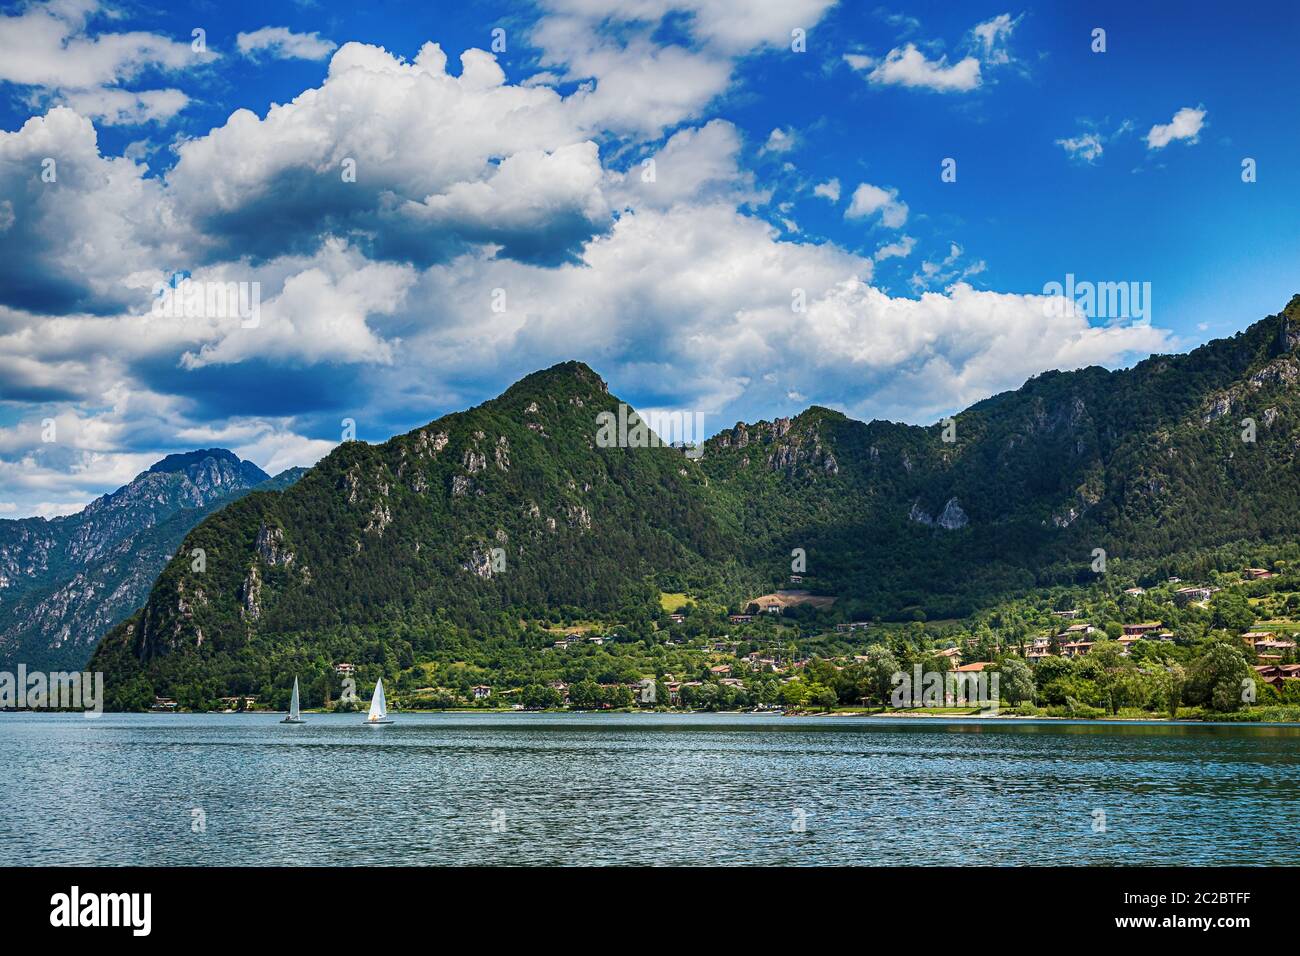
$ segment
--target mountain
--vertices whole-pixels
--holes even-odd
[[[419,652],[465,640],[522,639],[521,619],[572,620],[588,614],[619,620],[634,634],[653,635],[660,591],[683,591],[737,608],[789,578],[794,549],[804,549],[806,586],[837,597],[836,615],[893,619],[957,616],[1044,584],[1089,580],[1097,548],[1123,567],[1155,569],[1229,542],[1286,540],[1300,533],[1296,451],[1300,444],[1300,302],[1297,295],[1282,313],[1185,355],[1153,356],[1130,369],[1048,372],[932,427],[857,421],[816,406],[791,419],[737,424],[711,438],[697,461],[670,447],[610,448],[597,441],[597,415],[621,405],[591,368],[573,361],[528,376],[497,398],[378,445],[345,442],[283,493],[251,493],[197,525],[160,576],[144,607],[105,638],[92,662],[135,695],[188,688],[200,699],[263,687],[310,661],[349,659],[406,666]],[[185,555],[197,547],[209,554],[206,571],[193,572]]]
[[[223,449],[208,449],[167,456],[121,488],[99,498],[78,513],[49,520],[38,518],[0,521],[0,632],[0,669],[10,669],[20,661],[39,671],[82,667],[104,632],[143,603],[153,582],[191,528],[211,512],[253,488],[276,482],[255,465]]]

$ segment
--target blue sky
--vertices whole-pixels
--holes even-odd
[[[55,514],[78,508],[172,450],[224,444],[270,470],[315,461],[338,441],[345,416],[372,442],[492,396],[530,370],[570,358],[585,360],[636,406],[704,412],[708,430],[826,403],[857,417],[928,422],[1049,368],[1123,364],[1230,334],[1279,309],[1300,287],[1300,233],[1295,229],[1299,125],[1290,65],[1300,16],[1280,2],[1223,10],[1194,4],[1090,4],[1087,13],[1047,4],[852,4],[821,0],[657,0],[442,4],[218,3],[169,6],[65,0],[4,6],[0,30],[0,426],[0,515]],[[179,273],[201,283],[258,283],[262,313],[252,329],[229,313],[160,318],[152,309],[158,284]],[[1150,283],[1149,310],[1121,317],[1051,316],[1043,292],[1071,272],[1081,280]],[[1244,159],[1255,161],[1256,181],[1242,182]],[[42,181],[45,159],[55,160],[58,179]]]

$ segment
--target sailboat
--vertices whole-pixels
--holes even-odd
[[[376,683],[367,720],[367,725],[381,725],[394,723],[387,717],[387,707],[381,678]]]
[[[300,707],[299,686],[297,677],[295,677],[288,716],[280,722],[287,724],[304,724],[307,722],[300,717]]]

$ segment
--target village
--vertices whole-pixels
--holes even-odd
[[[1248,567],[1206,583],[1187,583],[1176,577],[1140,585],[1038,596],[969,621],[895,622],[862,619],[838,620],[837,598],[808,591],[801,575],[791,575],[789,585],[731,608],[694,602],[685,594],[663,595],[661,616],[640,632],[614,621],[530,624],[530,649],[482,662],[464,653],[394,671],[344,660],[331,664],[318,710],[349,711],[365,706],[355,690],[381,677],[390,685],[394,708],[431,711],[534,710],[737,710],[772,713],[893,713],[887,687],[899,674],[950,674],[969,679],[998,677],[1004,712],[1022,716],[1096,716],[1129,712],[1199,714],[1200,675],[1210,649],[1232,649],[1216,667],[1240,670],[1241,713],[1264,714],[1252,705],[1300,706],[1300,666],[1291,611],[1300,607],[1300,596],[1270,568]],[[280,709],[280,689],[270,694],[233,694],[213,701],[207,709],[230,714]],[[937,702],[939,711],[961,711],[964,704],[950,693]],[[153,711],[180,710],[175,699],[158,697]]]

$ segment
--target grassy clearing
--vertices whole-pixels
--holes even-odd
[[[669,613],[673,613],[690,601],[689,597],[685,593],[675,592],[660,592],[659,602],[663,610]]]

